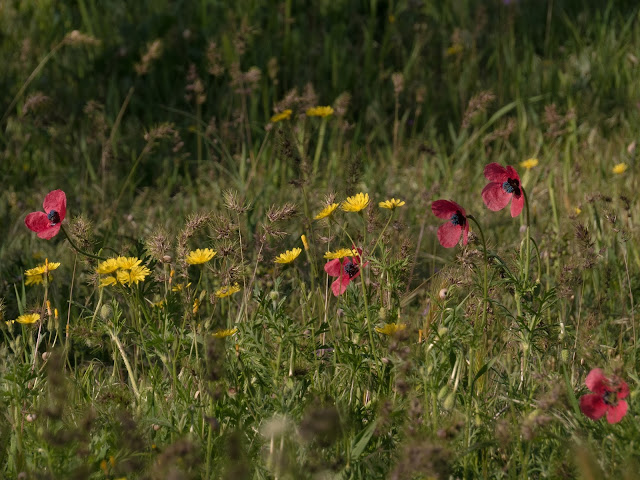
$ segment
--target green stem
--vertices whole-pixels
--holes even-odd
[[[327,121],[327,117],[323,117],[320,127],[319,134],[318,142],[316,148],[314,156],[313,167],[313,175],[314,179],[318,172],[319,166],[319,162],[325,135]]]
[[[73,241],[70,236],[67,232],[63,225],[61,225],[61,229],[64,234],[74,250],[83,255],[92,258],[99,260],[106,260],[105,258],[100,256],[96,255],[86,252],[78,247]]]
[[[482,229],[479,222],[477,220],[473,215],[467,215],[467,219],[472,220],[477,227],[480,234],[482,245],[483,245],[484,257],[483,293],[484,305],[482,317],[481,332],[486,325],[488,305],[489,301],[488,296],[488,255],[485,237]]]

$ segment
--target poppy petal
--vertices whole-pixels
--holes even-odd
[[[585,380],[585,383],[589,390],[596,394],[601,395],[605,394],[609,390],[607,387],[607,379],[602,370],[598,368],[595,368],[590,371]]]
[[[601,395],[595,394],[589,394],[581,397],[579,401],[581,411],[585,415],[590,418],[594,420],[598,420],[607,412],[608,408]]]
[[[484,176],[492,182],[496,182],[501,184],[505,182],[508,178],[507,174],[507,170],[501,165],[497,163],[491,163],[486,165],[484,169]]]
[[[325,264],[324,268],[325,272],[331,276],[335,277],[339,277],[342,273],[342,267],[341,260],[339,259],[333,259]]]
[[[56,224],[56,225],[51,226],[44,230],[38,233],[37,236],[40,238],[48,240],[52,238],[59,233],[60,228],[60,224]]]
[[[464,210],[457,203],[447,200],[437,200],[432,203],[431,207],[432,211],[437,218],[450,219],[459,209],[464,215]]]
[[[500,183],[493,182],[486,185],[482,191],[482,197],[485,204],[490,210],[495,211],[501,210],[508,204],[512,197],[512,194],[505,192],[502,186]]]
[[[339,296],[345,292],[350,281],[349,275],[343,275],[337,278],[333,283],[331,287],[333,292],[334,296]]]
[[[59,213],[60,221],[64,220],[66,213],[66,194],[61,190],[55,190],[48,193],[44,200],[43,205],[44,209],[47,214],[51,211],[54,210]]]
[[[617,423],[622,420],[627,412],[628,406],[627,402],[623,400],[619,400],[616,406],[609,406],[607,413],[607,420],[609,424]]]
[[[513,217],[517,217],[521,212],[524,206],[525,200],[524,195],[521,195],[517,198],[514,194],[512,198],[511,209],[511,216]]]
[[[629,389],[627,383],[621,380],[619,380],[619,384],[617,392],[617,398],[620,399],[626,398],[629,394]]]
[[[510,179],[514,179],[520,181],[520,178],[518,174],[515,169],[511,166],[507,166],[505,170],[505,172],[506,176]]]
[[[446,248],[450,248],[454,247],[458,244],[462,230],[462,227],[459,225],[453,225],[451,222],[447,222],[439,227],[437,233],[438,238],[442,246]]]
[[[25,219],[25,225],[31,230],[35,232],[41,232],[49,228],[50,223],[46,214],[42,212],[34,212],[27,215]]]

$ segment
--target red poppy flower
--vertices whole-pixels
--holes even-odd
[[[616,376],[606,377],[601,369],[596,368],[590,371],[586,378],[585,382],[587,386],[593,393],[582,396],[579,401],[581,411],[588,417],[596,421],[606,414],[608,423],[618,423],[625,415],[628,408],[628,403],[624,400],[629,394],[629,389],[627,384],[622,380]]]
[[[469,226],[465,211],[462,207],[453,201],[445,200],[437,200],[432,203],[431,207],[434,214],[439,218],[450,220],[439,227],[437,234],[439,240],[442,246],[446,248],[451,248],[457,246],[461,233],[463,237],[463,245],[467,245],[468,239]]]
[[[518,173],[510,166],[504,167],[496,163],[489,163],[484,170],[484,176],[491,182],[484,187],[482,193],[482,197],[486,206],[493,211],[497,211],[503,209],[511,200],[511,216],[515,217],[519,215],[523,208],[525,200]]]
[[[61,224],[66,215],[66,194],[61,190],[54,190],[47,194],[43,202],[44,212],[35,212],[28,214],[25,220],[25,225],[31,230],[37,233],[39,238],[46,239],[50,239],[58,233],[61,227]]]
[[[365,262],[362,266],[360,257],[362,250],[358,247],[358,255],[331,260],[325,264],[324,269],[327,274],[334,277],[338,277],[332,284],[331,288],[334,296],[339,296],[345,292],[349,283],[360,275],[361,267],[367,266],[368,262]]]

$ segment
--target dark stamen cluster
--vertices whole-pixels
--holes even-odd
[[[466,219],[464,215],[459,211],[458,211],[451,217],[451,221],[453,225],[458,225],[462,227],[464,227],[466,223]]]
[[[349,276],[349,278],[353,278],[359,271],[359,266],[350,261],[344,265],[344,269],[345,271]]]
[[[59,223],[60,223],[60,218],[59,214],[56,210],[52,210],[48,213],[47,217],[51,224],[51,226],[53,226]]]
[[[513,193],[516,197],[520,196],[521,192],[519,182],[519,180],[510,178],[505,182],[504,182],[502,186],[504,190],[508,193]]]

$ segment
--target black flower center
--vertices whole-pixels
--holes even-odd
[[[518,197],[521,195],[519,180],[515,179],[508,178],[508,180],[507,181],[503,183],[502,187],[507,193],[511,193]]]
[[[52,226],[56,225],[56,224],[60,223],[60,218],[59,213],[55,210],[51,210],[48,214],[47,216]]]
[[[466,219],[464,215],[459,211],[455,211],[457,212],[451,217],[451,221],[453,225],[464,227],[466,223]]]
[[[618,401],[617,400],[617,396],[616,392],[608,391],[604,393],[602,397],[605,404],[614,406],[617,405]]]
[[[359,266],[350,261],[344,265],[344,269],[347,274],[348,274],[350,279],[354,277],[359,271]]]

